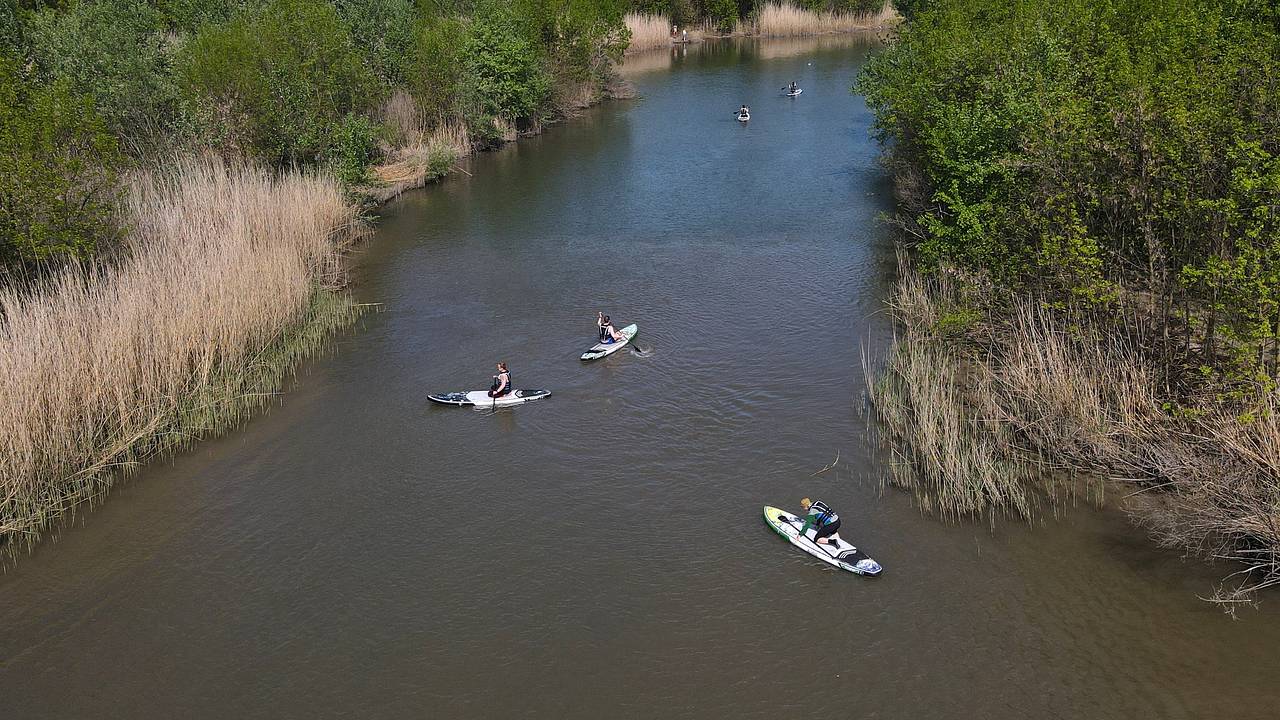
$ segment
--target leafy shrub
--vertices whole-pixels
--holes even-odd
[[[402,83],[412,62],[417,24],[417,14],[412,0],[333,0],[337,10],[348,26],[355,48],[363,54],[365,64],[387,87]]]
[[[90,97],[75,94],[65,79],[44,87],[29,84],[20,76],[17,60],[0,56],[0,257],[7,266],[31,266],[53,259],[90,256],[100,242],[114,239],[118,234],[113,212],[118,167],[123,162],[114,140]]]
[[[326,149],[325,158],[339,180],[348,185],[354,185],[365,180],[369,164],[379,157],[378,142],[382,133],[377,125],[366,116],[349,113],[336,126],[332,141]]]
[[[195,32],[206,24],[226,22],[240,13],[260,8],[265,4],[265,0],[156,0],[153,4],[157,10],[164,18],[166,26],[170,29],[179,32]]]
[[[717,29],[722,32],[731,32],[735,29],[739,14],[739,9],[736,0],[705,0],[704,9],[706,16],[715,23]]]
[[[464,61],[472,82],[473,99],[485,113],[514,120],[534,117],[548,98],[550,90],[550,78],[545,68],[543,50],[521,31],[518,17],[508,5],[492,1],[478,9],[469,29],[463,53]]]
[[[163,18],[150,4],[141,0],[100,0],[96,2],[77,2],[62,10],[47,8],[31,14],[25,29],[32,55],[43,77],[51,81],[66,80],[74,93],[92,95],[99,111],[117,132],[128,134],[166,124],[173,114],[176,93],[171,80],[170,51],[162,31]]]
[[[463,75],[466,71],[462,55],[466,40],[467,29],[462,21],[456,18],[427,17],[419,24],[412,64],[408,74],[407,83],[410,91],[428,117],[443,118],[454,110],[461,92]]]
[[[366,110],[376,98],[376,84],[352,44],[351,37],[332,5],[320,0],[275,0],[258,12],[239,16],[226,24],[205,26],[180,53],[177,70],[183,98],[206,142],[239,153],[254,155],[276,162],[311,161],[321,154],[348,113]]]

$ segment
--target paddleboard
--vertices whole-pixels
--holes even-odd
[[[634,323],[618,331],[624,336],[624,340],[610,343],[598,343],[580,355],[580,360],[587,361],[598,359],[611,354],[622,348],[630,342],[638,332],[638,326]]]
[[[737,120],[744,123],[749,121],[750,117],[749,113],[739,113],[737,116]]]
[[[507,395],[495,399],[489,396],[487,391],[479,390],[467,392],[458,392],[428,395],[428,400],[441,404],[462,406],[467,405],[472,405],[483,408],[488,407],[502,407],[521,404],[530,401],[547,397],[552,393],[548,390],[517,390]]]
[[[798,88],[796,91],[792,92],[789,91],[785,93],[789,97],[795,97],[799,95],[803,92],[803,88]]]
[[[816,543],[813,538],[817,531],[811,528],[802,538],[798,532],[804,523],[804,519],[770,506],[765,506],[763,515],[766,521],[774,531],[786,538],[793,544],[811,555],[831,565],[860,575],[875,576],[882,572],[881,566],[856,547],[840,538],[838,533],[831,538],[832,542],[825,544]]]

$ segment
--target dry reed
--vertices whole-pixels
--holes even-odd
[[[361,188],[362,193],[376,203],[384,202],[410,189],[422,186],[445,175],[457,162],[471,153],[472,143],[466,128],[461,122],[443,122],[429,131],[415,130],[404,140],[402,145],[388,152],[389,162],[371,169],[371,175],[376,182],[374,186]]]
[[[1038,303],[1033,298],[1003,294],[973,278],[945,270],[925,279],[900,256],[900,278],[890,303],[899,329],[881,370],[867,373],[870,393],[895,445],[896,462],[890,481],[913,490],[926,508],[950,517],[1007,511],[1030,521],[1040,496],[1075,486],[1061,481],[1070,476],[1087,478],[1100,494],[1105,481],[1140,488],[1129,496],[1128,510],[1160,543],[1210,558],[1237,561],[1243,568],[1214,598],[1232,604],[1280,581],[1280,397],[1275,389],[1263,391],[1258,408],[1244,415],[1214,402],[1196,411],[1169,413],[1140,342],[1120,329]]]
[[[817,12],[782,3],[769,3],[759,9],[752,30],[754,34],[770,37],[784,37],[852,32],[880,28],[896,20],[898,16],[891,2],[887,1],[877,13]]]
[[[662,15],[635,13],[627,13],[624,18],[626,26],[630,32],[630,40],[625,52],[629,53],[671,46],[672,40],[671,30],[672,26],[669,18]]]
[[[297,172],[276,176],[260,169],[189,157],[164,171],[140,172],[131,180],[121,214],[131,229],[128,252],[112,266],[74,266],[31,287],[0,289],[0,436],[5,440],[0,462],[0,541],[12,549],[35,540],[39,531],[68,509],[106,489],[116,471],[225,427],[267,402],[299,358],[316,347],[331,330],[352,316],[350,301],[328,291],[342,283],[340,252],[361,231],[356,210],[332,179]]]

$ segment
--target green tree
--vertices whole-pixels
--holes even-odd
[[[550,79],[543,50],[521,28],[519,16],[505,3],[489,2],[478,10],[470,25],[463,55],[476,103],[483,113],[512,120],[535,118],[542,109],[550,93]]]
[[[462,54],[466,42],[467,26],[460,19],[453,17],[427,17],[421,22],[407,78],[407,87],[429,118],[440,120],[454,112],[463,86],[463,76],[466,71]]]
[[[235,153],[258,156],[274,162],[306,162],[318,159],[332,142],[335,130],[349,113],[367,111],[378,98],[377,84],[354,48],[346,27],[331,4],[317,0],[275,0],[259,11],[238,16],[228,23],[204,26],[183,50],[178,58],[177,73],[185,105],[194,118],[204,141]]]
[[[418,27],[418,13],[412,0],[333,0],[337,10],[348,26],[354,47],[363,55],[366,66],[387,86],[402,84],[413,59],[415,37]]]
[[[32,267],[51,260],[89,257],[101,243],[115,239],[119,232],[114,219],[114,202],[117,191],[117,170],[123,162],[114,140],[90,97],[74,94],[67,79],[43,87],[23,81],[15,58],[0,56],[0,257],[6,265]]]
[[[93,96],[100,112],[118,134],[133,135],[167,126],[173,118],[176,96],[171,77],[169,44],[164,35],[163,18],[150,4],[141,0],[99,0],[75,2],[64,10],[46,8],[30,14],[25,30],[32,56],[47,81],[67,81],[74,92]]]

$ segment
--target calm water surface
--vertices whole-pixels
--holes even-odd
[[[356,293],[383,306],[305,370],[277,407],[239,431],[141,473],[0,577],[0,718],[274,718],[285,717],[668,718],[871,717],[892,718],[1275,718],[1280,697],[1280,605],[1274,593],[1234,622],[1200,599],[1224,572],[1156,550],[1114,510],[1072,507],[1040,526],[947,525],[920,514],[904,493],[877,490],[885,458],[871,449],[862,412],[861,348],[881,348],[888,330],[880,312],[892,261],[889,237],[877,217],[892,206],[864,102],[847,91],[872,45],[850,41],[712,44],[628,61],[640,99],[609,104],[546,134],[472,161],[467,174],[393,203],[355,269]],[[844,515],[845,534],[887,567],[874,581],[829,570],[785,544],[759,518],[765,503],[796,509],[801,495],[821,496]],[[485,387],[495,361],[509,361],[518,386],[552,388],[551,399],[498,413],[426,406],[425,393]],[[596,310],[640,325],[639,348],[584,366],[575,357],[593,341]],[[794,78],[806,92],[792,101],[778,90]],[[749,125],[732,117],[741,102],[753,107]]]

